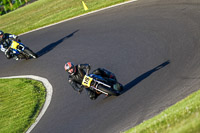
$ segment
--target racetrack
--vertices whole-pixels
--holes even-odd
[[[0,77],[22,75],[35,75],[47,78],[53,86],[54,91],[51,103],[45,114],[40,121],[32,131],[32,133],[114,133],[126,130],[131,127],[136,125],[147,119],[152,117],[171,105],[182,99],[189,94],[199,89],[200,79],[200,38],[200,1],[196,0],[139,0],[139,1],[131,3],[85,16],[21,36],[22,42],[27,45],[34,51],[38,53],[40,57],[37,59],[24,61],[7,60],[1,52],[0,59]],[[118,81],[122,83],[125,87],[123,94],[117,97],[110,97],[106,98],[102,95],[95,101],[90,100],[85,91],[80,95],[73,90],[67,81],[68,76],[63,67],[66,61],[71,61],[76,64],[81,63],[87,63],[91,64],[92,70],[102,67],[111,71],[117,76]]]

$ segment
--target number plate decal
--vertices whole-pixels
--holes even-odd
[[[90,87],[91,81],[94,79],[88,76],[86,74],[83,79],[82,84],[83,85],[87,87]]]
[[[14,41],[12,41],[11,48],[16,49],[18,48],[16,47],[20,44],[18,42]]]

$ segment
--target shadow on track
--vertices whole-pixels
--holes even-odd
[[[161,69],[171,63],[170,62],[169,60],[165,62],[156,67],[145,73],[133,80],[124,86],[124,90],[120,93],[122,94],[129,90],[136,85],[146,78],[148,77],[153,73]]]
[[[74,32],[59,40],[50,44],[42,49],[40,51],[35,54],[39,55],[37,56],[40,57],[49,52],[52,50],[66,39],[67,39],[73,36],[75,33],[79,31],[80,30],[78,30],[74,31]]]

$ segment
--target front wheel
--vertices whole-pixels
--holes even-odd
[[[113,89],[119,92],[123,91],[123,85],[119,83],[117,83],[113,85]]]
[[[27,48],[23,51],[29,56],[27,57],[31,57],[35,59],[36,57],[37,59],[37,55],[31,50]]]

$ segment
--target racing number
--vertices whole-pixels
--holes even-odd
[[[85,77],[84,83],[88,85],[89,87],[89,83],[90,79],[87,77]]]
[[[89,87],[90,87],[90,86],[92,79],[93,78],[89,78],[91,77],[85,75],[83,81],[82,80],[82,85]]]

